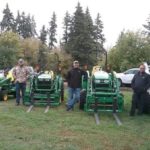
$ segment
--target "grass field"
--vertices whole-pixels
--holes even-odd
[[[26,113],[27,107],[23,106],[15,106],[14,99],[7,102],[0,102],[0,150],[150,150],[150,116],[145,115],[141,116],[129,117],[128,113],[130,106],[131,96],[131,92],[124,92],[125,96],[125,111],[119,114],[119,116],[123,122],[123,126],[117,126],[113,118],[111,113],[101,113],[101,124],[96,126],[94,118],[92,114],[88,114],[79,110],[77,105],[73,112],[65,112],[65,103],[58,107],[50,109],[48,113],[44,115],[44,108],[36,107],[31,113]]]

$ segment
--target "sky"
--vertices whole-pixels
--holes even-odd
[[[52,14],[54,10],[57,16],[57,23],[58,27],[57,32],[57,36],[58,42],[62,37],[63,31],[62,26],[63,28],[63,19],[65,15],[66,10],[67,11],[71,14],[75,13],[75,8],[76,6],[79,1],[85,12],[86,8],[87,7],[88,7],[92,17],[94,21],[98,13],[100,13],[102,22],[103,22],[104,28],[103,32],[105,36],[106,40],[105,44],[104,45],[106,49],[108,49],[113,46],[114,46],[116,42],[121,31],[126,30],[136,31],[140,29],[143,29],[142,25],[147,23],[146,22],[146,21],[150,14],[150,0],[0,0],[0,19],[1,21],[3,15],[2,12],[8,2],[10,10],[13,12],[14,16],[16,16],[18,9],[21,13],[23,11],[27,14],[29,14],[34,15],[37,27],[37,31],[39,31],[42,27],[42,25],[46,25],[47,29],[52,16]]]

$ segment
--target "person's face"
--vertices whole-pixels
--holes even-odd
[[[74,63],[73,66],[75,68],[79,68],[79,63]]]
[[[141,73],[145,72],[145,66],[144,65],[140,65],[140,71]]]

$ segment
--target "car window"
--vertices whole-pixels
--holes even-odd
[[[129,70],[128,70],[124,73],[127,74],[135,74],[140,70],[138,69],[131,69]]]
[[[135,70],[134,69],[133,74],[137,74],[139,70]]]
[[[127,74],[134,74],[134,70],[128,70],[124,73]]]

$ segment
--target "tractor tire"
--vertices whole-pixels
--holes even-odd
[[[86,91],[81,91],[80,94],[80,99],[79,108],[80,110],[84,110],[84,105],[86,102]]]
[[[7,101],[8,99],[8,95],[6,91],[1,91],[0,94],[0,101]]]
[[[60,98],[61,100],[59,101],[63,102],[64,100],[64,85],[63,81],[61,85]]]

